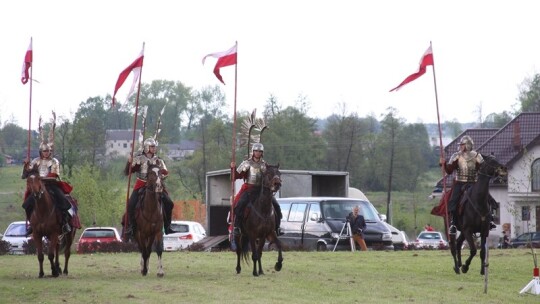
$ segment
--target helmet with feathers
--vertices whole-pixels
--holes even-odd
[[[54,135],[56,123],[56,115],[54,111],[52,113],[52,118],[51,125],[48,136],[47,140],[45,140],[45,136],[44,131],[42,124],[42,119],[40,116],[39,121],[39,126],[38,126],[40,137],[41,143],[40,141],[39,150],[40,156],[42,156],[42,152],[45,151],[52,151],[54,147]]]

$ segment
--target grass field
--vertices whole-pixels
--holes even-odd
[[[284,252],[284,268],[280,273],[272,270],[277,257],[277,252],[265,252],[263,256],[264,277],[252,277],[252,265],[244,265],[241,275],[235,273],[236,257],[233,252],[165,252],[163,258],[165,277],[157,279],[155,252],[151,257],[150,274],[144,278],[139,271],[139,255],[135,253],[80,255],[76,254],[70,259],[69,275],[56,278],[50,277],[50,267],[46,259],[46,278],[38,279],[38,262],[36,256],[0,256],[0,303],[461,303],[539,303],[540,295],[518,294],[532,278],[533,262],[531,251],[523,249],[509,250],[490,250],[490,260],[488,290],[484,294],[484,278],[479,273],[479,258],[475,257],[469,273],[457,275],[452,271],[452,260],[449,251],[413,251],[391,252],[380,251],[356,252]]]

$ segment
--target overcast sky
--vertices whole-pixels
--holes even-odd
[[[90,97],[112,95],[119,73],[137,57],[145,42],[145,55],[142,77],[144,84],[159,79],[178,81],[197,90],[207,86],[220,85],[226,94],[228,109],[232,116],[234,96],[234,67],[223,68],[222,73],[226,86],[221,85],[212,72],[216,59],[208,58],[204,67],[200,61],[205,54],[228,50],[238,40],[238,77],[237,106],[239,110],[263,109],[266,100],[272,93],[283,106],[294,105],[299,95],[305,96],[310,103],[309,116],[324,118],[333,113],[342,113],[340,104],[345,105],[347,113],[356,112],[362,117],[372,114],[380,118],[389,107],[394,107],[407,122],[438,122],[432,67],[425,75],[396,92],[388,92],[407,76],[417,70],[420,58],[432,41],[441,121],[456,119],[460,122],[477,121],[479,107],[483,115],[511,111],[516,104],[522,80],[536,74],[540,65],[539,21],[540,1],[316,1],[244,1],[202,0],[192,1],[134,0],[50,1],[28,0],[24,1],[1,1],[0,6],[0,41],[2,48],[0,59],[0,118],[3,123],[13,116],[24,129],[28,127],[29,86],[20,83],[22,61],[32,36],[34,54],[33,77],[32,104],[32,129],[37,128],[37,117],[50,118],[50,110],[71,118],[81,102]],[[119,102],[123,102],[131,83],[131,75],[117,95]]]

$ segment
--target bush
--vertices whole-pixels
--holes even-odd
[[[9,242],[2,240],[0,240],[0,255],[5,255],[9,253],[10,253],[11,244]]]
[[[129,242],[115,242],[107,243],[95,242],[90,243],[84,243],[79,245],[78,249],[78,253],[86,254],[91,253],[114,253],[129,252],[133,252],[138,251],[137,244]]]

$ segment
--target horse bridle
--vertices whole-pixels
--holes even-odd
[[[31,187],[31,193],[35,200],[39,200],[43,194],[44,192],[43,186],[42,182],[37,180],[36,175],[37,174],[32,174],[28,176],[27,179],[31,179],[31,183],[33,184],[37,182],[39,183],[39,191],[37,191],[37,192],[32,189],[34,187]]]

